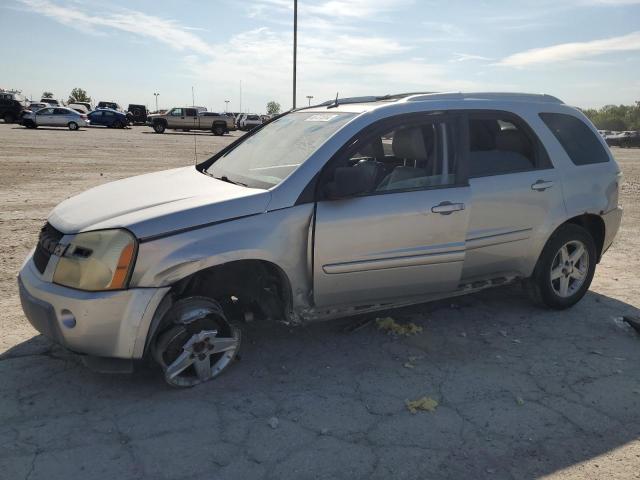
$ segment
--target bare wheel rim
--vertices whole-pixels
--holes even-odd
[[[582,287],[586,280],[589,268],[589,253],[584,243],[578,240],[573,240],[564,244],[557,252],[553,260],[550,271],[550,280],[552,288],[555,294],[563,298],[567,298],[573,295]]]
[[[218,305],[207,305],[200,301],[195,300],[188,308],[182,310],[176,322],[159,336],[154,351],[154,357],[163,368],[166,380],[170,385],[180,387],[189,387],[208,381],[220,374],[231,362],[235,356],[240,346],[240,330],[228,322]]]

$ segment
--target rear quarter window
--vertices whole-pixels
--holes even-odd
[[[582,120],[571,115],[555,113],[539,113],[540,117],[562,146],[572,162],[576,165],[586,165],[591,164],[604,163],[609,161],[609,157],[605,149],[596,135]]]

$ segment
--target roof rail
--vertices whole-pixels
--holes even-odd
[[[346,104],[361,103],[368,103],[382,101],[390,101],[403,99],[407,97],[419,95],[427,95],[434,92],[407,92],[409,93],[387,94],[388,95],[371,96],[349,97],[328,100],[319,104],[315,105],[316,107],[321,106],[334,106]]]
[[[444,92],[442,93],[434,93],[411,95],[402,100],[406,102],[420,101],[455,100],[503,100],[521,102],[539,102],[561,104],[565,103],[556,97],[546,94],[514,93],[516,92],[475,92],[471,93],[453,92]]]

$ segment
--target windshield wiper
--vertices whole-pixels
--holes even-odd
[[[222,175],[224,176],[218,177],[213,176],[213,178],[232,184],[241,186],[248,187],[248,185],[244,183],[232,180],[227,177],[228,176]]]

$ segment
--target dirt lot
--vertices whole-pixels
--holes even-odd
[[[640,478],[640,337],[617,321],[623,315],[640,315],[640,150],[615,150],[625,175],[621,200],[626,210],[621,233],[597,270],[590,294],[569,312],[554,312],[532,308],[517,286],[394,312],[396,320],[410,320],[425,328],[420,335],[392,339],[370,326],[349,335],[344,329],[354,321],[347,319],[295,329],[254,325],[246,329],[242,359],[217,381],[187,391],[168,389],[156,373],[145,371],[129,376],[102,376],[88,371],[74,358],[36,334],[23,318],[14,277],[51,208],[62,199],[90,187],[122,177],[194,163],[194,135],[181,133],[153,134],[144,126],[126,130],[88,129],[77,132],[51,129],[27,130],[17,126],[0,124],[0,282],[3,292],[0,302],[0,479],[170,479],[337,478],[361,479],[492,478],[617,479]],[[199,160],[206,157],[232,140],[200,133],[196,137]],[[440,403],[434,412],[409,413],[404,401],[429,395]]]

